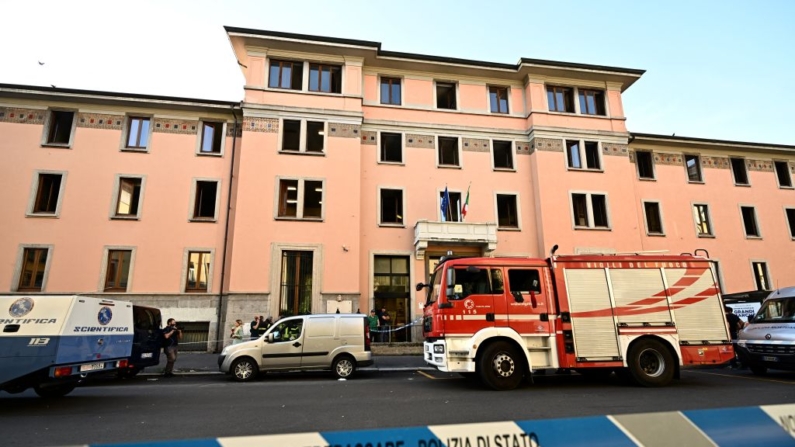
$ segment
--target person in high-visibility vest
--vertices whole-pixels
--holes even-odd
[[[263,316],[260,316],[260,322],[257,328],[258,336],[259,337],[261,337],[272,325],[272,317],[269,316],[266,320]]]

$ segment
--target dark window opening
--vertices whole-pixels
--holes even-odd
[[[196,193],[194,211],[194,219],[215,219],[216,202],[218,182],[212,181],[196,181]]]
[[[281,286],[279,313],[283,316],[304,315],[312,313],[313,258],[313,251],[282,251]],[[300,327],[298,327],[296,332],[300,334]]]
[[[508,276],[510,292],[515,293],[529,294],[532,290],[533,293],[541,293],[541,284],[539,270],[519,269],[508,269]]]
[[[697,155],[685,155],[685,163],[689,182],[702,182],[702,179],[700,163],[700,157]]]
[[[573,113],[575,112],[573,96],[573,89],[564,87],[559,87],[547,86],[547,96],[549,108],[550,111],[559,112]]]
[[[391,162],[402,163],[402,138],[401,134],[389,133],[381,133],[381,147],[380,154],[382,162]]]
[[[786,209],[786,216],[791,237],[795,239],[795,209]]]
[[[381,224],[403,224],[403,191],[400,190],[380,189],[381,199]]]
[[[609,226],[608,221],[607,211],[606,196],[595,194],[591,196],[592,202],[592,208],[594,223],[594,227],[599,228],[606,228]]]
[[[505,87],[489,87],[489,91],[490,109],[492,113],[498,113],[507,114],[509,113],[508,104],[508,89]]]
[[[316,64],[310,64],[309,90],[330,93],[341,93],[341,66],[335,66]]]
[[[741,211],[744,225],[745,235],[749,237],[759,237],[760,234],[756,219],[754,207],[741,207]]]
[[[740,185],[747,185],[749,184],[747,172],[745,162],[745,160],[740,158],[730,158],[731,165],[734,177],[735,184]]]
[[[589,224],[587,208],[587,198],[585,194],[572,194],[572,203],[573,209],[574,223],[576,227],[589,227]]]
[[[438,137],[439,153],[439,165],[454,166],[458,166],[459,164],[458,138],[450,137]]]
[[[324,123],[322,122],[307,121],[306,150],[308,152],[323,152],[325,139],[324,128]]]
[[[138,212],[142,180],[139,178],[120,178],[119,189],[117,199],[116,216],[136,216]]]
[[[659,203],[651,202],[644,202],[644,209],[646,218],[647,228],[648,234],[654,234],[656,235],[663,234],[663,230]]]
[[[518,217],[516,197],[515,195],[497,195],[498,227],[503,228],[518,228]]]
[[[439,109],[457,110],[456,97],[456,84],[450,83],[446,83],[436,82],[436,107]]]
[[[37,193],[34,204],[33,213],[52,214],[56,213],[62,179],[62,175],[58,174],[39,174],[39,180],[37,189]]]
[[[495,168],[513,169],[513,146],[511,141],[495,141],[493,143],[493,159]]]
[[[52,111],[50,115],[50,126],[47,141],[48,144],[69,144],[71,135],[73,122],[75,113],[70,111]]]
[[[297,90],[302,90],[303,62],[298,62],[270,60],[269,81],[268,87],[273,88],[279,88]]]
[[[297,217],[298,191],[298,180],[280,180],[279,191],[279,204],[278,217]]]
[[[777,177],[778,181],[780,187],[785,187],[789,188],[793,186],[792,181],[787,162],[776,161],[774,164]]]
[[[579,89],[580,114],[597,115],[602,116],[606,115],[605,110],[605,103],[604,92],[595,90]]]
[[[593,142],[585,141],[584,144],[586,163],[588,169],[601,169],[600,162],[599,150],[599,146],[598,142]]]
[[[45,270],[48,254],[48,249],[44,248],[25,248],[23,254],[23,263],[18,286],[18,291],[23,292],[40,292],[42,289]]]
[[[380,89],[381,96],[380,102],[382,104],[401,105],[401,78],[389,78],[381,77],[381,91]]]
[[[639,177],[643,179],[654,179],[653,158],[651,152],[639,151],[635,153],[636,161],[638,172]]]
[[[315,181],[305,180],[304,185],[303,212],[303,218],[322,218],[323,187],[323,183],[320,181]]]
[[[282,151],[300,151],[300,136],[301,120],[283,120],[282,147]]]

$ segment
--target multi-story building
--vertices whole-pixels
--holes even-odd
[[[196,324],[197,332],[213,340],[227,321],[251,316],[364,310],[385,307],[397,328],[417,320],[425,297],[410,285],[425,281],[442,254],[544,257],[556,243],[560,253],[683,252],[705,249],[714,260],[724,291],[732,292],[788,285],[786,273],[795,263],[785,246],[795,240],[794,146],[629,133],[621,95],[644,74],[642,70],[525,59],[514,65],[382,51],[379,43],[234,28],[226,28],[245,80],[243,102],[231,103],[0,85],[0,153],[6,155],[0,240],[0,291],[22,293],[126,293],[125,298],[163,308],[165,313]],[[418,328],[395,330],[393,340],[418,340]]]

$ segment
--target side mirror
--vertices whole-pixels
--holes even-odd
[[[275,334],[278,335],[278,332],[272,332],[267,335],[266,341],[269,343],[270,343],[274,342],[275,336]]]
[[[416,287],[416,291],[421,291],[423,288],[428,287],[428,284],[423,283],[419,282],[421,283],[417,283],[415,289]]]

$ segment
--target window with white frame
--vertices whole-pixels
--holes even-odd
[[[576,169],[601,170],[601,162],[599,150],[599,143],[594,141],[572,140],[566,140],[567,164],[570,169]]]
[[[281,126],[281,152],[290,153],[306,153],[323,154],[325,145],[325,122],[297,119],[283,119]]]
[[[491,113],[509,114],[508,94],[509,91],[507,87],[489,86],[489,100]]]
[[[460,166],[458,138],[454,137],[440,137],[437,138],[438,146],[438,164],[441,166]]]
[[[503,229],[519,229],[517,196],[514,194],[496,194],[497,206],[497,218],[498,228]]]
[[[142,178],[136,177],[119,177],[118,182],[118,193],[116,197],[115,217],[138,217],[140,208],[140,200],[142,188]]]
[[[269,65],[269,78],[268,87],[285,89],[298,90],[302,90],[303,74],[303,62],[276,60],[271,59]]]
[[[397,105],[401,105],[402,99],[402,80],[399,78],[381,77],[380,82],[380,104]]]
[[[189,251],[187,257],[185,292],[208,292],[208,287],[209,279],[211,271],[211,252],[205,251]]]
[[[684,159],[688,181],[691,182],[701,183],[703,180],[701,169],[700,160],[700,156],[696,155],[689,154],[685,154]]]
[[[196,180],[194,184],[194,195],[192,220],[201,221],[216,221],[217,204],[219,191],[219,182],[211,180]]]
[[[710,216],[708,205],[704,204],[693,204],[693,215],[698,237],[709,237],[714,236]]]
[[[107,257],[107,261],[104,287],[104,291],[109,292],[127,292],[128,286],[132,255],[132,250],[108,250]]]
[[[462,196],[461,192],[453,192],[448,190],[449,201],[449,205],[446,210],[444,215],[441,220],[449,222],[463,222],[462,209]],[[440,214],[442,211],[442,206],[444,199],[444,191],[439,191],[439,206]]]
[[[323,180],[291,179],[279,179],[279,189],[277,218],[290,218],[308,220],[319,220],[323,218],[323,206],[324,184]]]
[[[578,93],[580,109],[581,114],[605,116],[606,115],[605,104],[605,96],[603,91],[598,90],[578,88]]]
[[[748,206],[741,206],[741,213],[743,221],[744,231],[746,237],[751,237],[756,238],[761,237],[761,235],[757,221],[756,215],[754,207]]]
[[[224,132],[224,122],[201,121],[201,138],[199,150],[199,154],[204,155],[222,155]]]
[[[403,159],[402,152],[403,152],[402,141],[402,134],[396,133],[380,132],[380,142],[379,161],[387,163],[402,163]]]
[[[792,180],[789,169],[788,162],[784,161],[774,161],[774,165],[777,178],[778,184],[780,188],[792,188],[793,186]]]
[[[735,185],[745,186],[749,185],[749,181],[745,161],[745,159],[741,158],[730,158],[730,162],[734,180]]]
[[[404,225],[403,210],[403,190],[383,188],[379,190],[380,209],[379,218],[379,224],[386,225]]]
[[[495,170],[496,169],[514,169],[513,149],[513,145],[511,141],[506,141],[492,140],[493,160]]]
[[[457,110],[456,84],[452,82],[441,82],[437,81],[435,86],[436,96],[436,109]]]
[[[652,235],[664,235],[660,205],[658,202],[643,202],[645,219],[647,228],[647,234]]]
[[[57,146],[67,146],[71,145],[75,124],[76,126],[76,112],[65,110],[50,110],[48,116],[45,128],[45,132],[42,144]]]
[[[309,91],[323,92],[328,93],[341,93],[342,77],[342,68],[336,65],[320,64],[313,63],[309,65],[309,83],[308,87]]]
[[[548,86],[546,87],[547,93],[547,98],[549,111],[556,112],[571,113],[575,113],[573,88],[568,87]]]
[[[37,247],[25,247],[23,250],[20,273],[16,291],[21,292],[42,292],[45,283],[46,270],[49,253],[49,248]]]
[[[752,263],[752,271],[754,278],[756,290],[770,290],[770,282],[767,264],[766,262],[756,261]]]
[[[571,193],[574,227],[580,229],[594,228],[605,229],[609,228],[609,222],[606,195],[593,193]]]
[[[57,216],[60,210],[60,206],[62,199],[62,193],[64,182],[64,173],[42,172],[38,172],[36,180],[36,185],[35,194],[30,209],[29,216]]]
[[[150,117],[128,116],[126,124],[126,132],[125,143],[122,149],[133,151],[143,151],[147,150],[151,131],[150,121]]]

